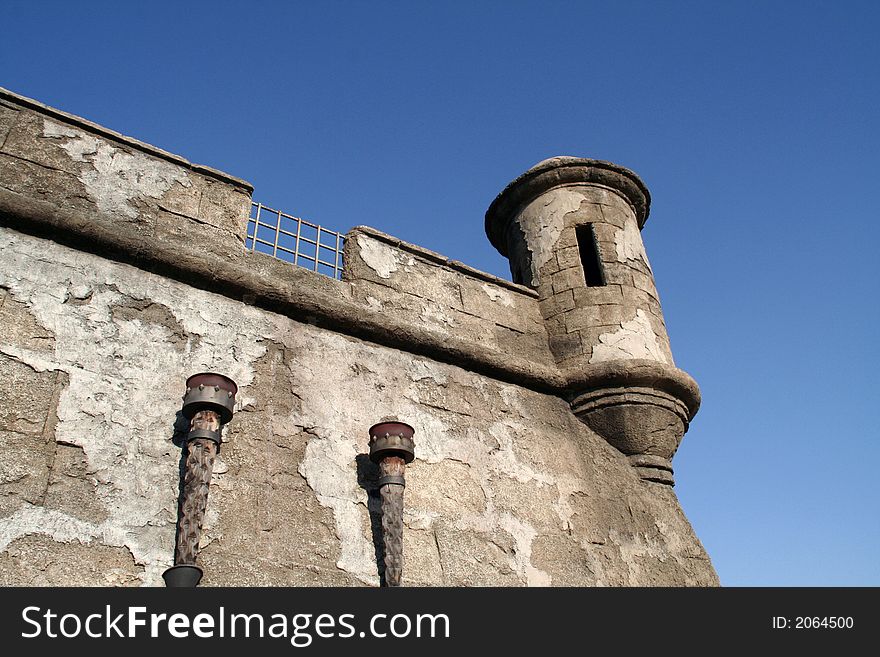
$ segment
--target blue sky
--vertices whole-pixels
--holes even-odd
[[[643,235],[656,275],[676,361],[700,383],[705,401],[675,459],[678,496],[725,585],[880,585],[878,370],[878,237],[880,8],[871,2],[328,2],[196,3],[57,2],[4,0],[0,48],[0,85],[252,182],[257,200],[339,231],[363,223],[509,279],[507,264],[483,236],[483,214],[494,196],[516,175],[548,156],[566,154],[610,160],[636,170],[652,191],[653,208]]]

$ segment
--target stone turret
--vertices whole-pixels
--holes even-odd
[[[567,381],[572,412],[628,457],[644,480],[673,484],[671,460],[700,402],[698,387],[690,376],[675,367],[653,275],[640,234],[650,211],[650,195],[644,183],[630,170],[608,162],[571,157],[556,157],[540,162],[510,183],[491,205],[486,215],[486,233],[494,246],[509,259],[513,281],[536,289],[552,355]]]

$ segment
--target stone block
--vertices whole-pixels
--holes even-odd
[[[54,450],[54,441],[50,441],[42,435],[31,435],[0,430],[0,517],[10,515],[23,503],[40,504],[46,491]]]
[[[618,326],[610,327],[598,325],[591,327],[586,327],[579,331],[585,352],[588,349],[592,350],[595,347],[600,344],[600,336],[607,333],[612,333],[621,328]]]
[[[596,241],[600,243],[604,242],[610,244],[614,244],[617,237],[618,228],[611,224],[601,223],[597,222],[593,224],[593,229]]]
[[[600,260],[603,264],[603,266],[607,263],[616,263],[617,261],[616,245],[613,241],[601,240],[597,240],[597,250]]]
[[[200,586],[245,586],[249,587],[288,586],[295,587],[322,586],[351,587],[365,584],[346,572],[335,567],[323,567],[295,562],[283,563],[263,556],[256,552],[250,550],[242,554],[224,551],[219,544],[214,543],[203,549],[199,556],[199,564],[205,571]]]
[[[546,325],[546,321],[555,317],[560,314],[561,310],[557,307],[557,303],[552,294],[550,296],[542,298],[538,303],[541,313]]]
[[[615,261],[603,261],[603,271],[606,283],[610,284],[632,286],[633,282],[632,277],[632,272],[630,268],[622,264]]]
[[[58,206],[71,208],[84,212],[93,212],[97,209],[94,201],[89,197],[83,182],[72,173],[51,169],[0,153],[0,178],[5,188],[27,197],[51,203]]]
[[[237,237],[243,242],[249,213],[251,206],[251,197],[241,189],[224,182],[208,178],[204,178],[197,183],[202,189],[197,217],[202,221],[228,232]],[[173,193],[178,194],[187,187],[178,183],[170,188]]]
[[[571,248],[578,248],[575,224],[567,224],[560,233],[559,238],[553,246],[553,250],[556,252]]]
[[[522,482],[515,479],[511,479],[496,487],[493,499],[496,512],[507,513],[527,524],[538,533],[553,532],[561,528],[561,521],[557,509],[559,494],[555,485],[533,481]]]
[[[623,304],[630,308],[642,308],[651,313],[659,315],[663,313],[659,301],[655,295],[647,291],[631,286],[621,286],[623,297]]]
[[[445,522],[440,522],[435,525],[435,533],[441,561],[445,584],[449,586],[520,586],[524,584],[522,577],[516,572],[515,549],[516,544],[512,536],[502,530],[491,532],[462,531]]]
[[[8,135],[18,118],[20,110],[14,106],[8,105],[0,101],[0,150],[1,152]]]
[[[97,525],[105,521],[108,516],[107,510],[97,495],[97,481],[89,467],[82,449],[74,446],[59,444],[56,447],[44,503],[47,508],[58,510],[66,514]]]
[[[557,294],[553,297],[557,305],[558,310],[561,312],[566,312],[576,307],[574,292],[571,290],[566,290]]]
[[[28,586],[32,587],[85,586],[118,587],[140,586],[143,569],[135,563],[130,551],[123,547],[114,547],[101,544],[95,541],[83,543],[76,540],[69,542],[56,542],[51,537],[40,534],[32,534],[13,540],[0,555],[0,586]]]
[[[548,341],[551,352],[556,360],[559,361],[583,354],[580,333],[569,333],[565,335],[552,335],[548,336]]]
[[[435,533],[431,530],[417,530],[406,528],[403,534],[403,552],[405,561],[402,586],[437,586],[446,585]]]
[[[22,109],[17,114],[16,120],[9,130],[2,148],[2,152],[33,163],[42,167],[50,175],[53,170],[65,172],[69,174],[78,175],[80,171],[80,163],[63,146],[72,139],[76,139],[83,134],[80,129],[66,125],[27,109]]]
[[[609,199],[610,203],[602,206],[603,223],[619,228],[623,228],[629,222],[635,220],[633,212],[629,205],[621,199],[622,204]]]
[[[567,313],[560,313],[544,321],[546,329],[548,335],[559,335],[567,333],[566,317]]]
[[[40,325],[27,304],[15,300],[8,291],[0,287],[0,327],[2,327],[2,336],[0,336],[0,342],[35,351],[50,352],[54,349],[54,336],[51,331]]]
[[[624,299],[622,291],[622,286],[614,284],[592,287],[582,287],[573,289],[575,307],[579,307],[595,305],[615,304],[619,304],[623,303]]]
[[[653,278],[650,276],[634,270],[631,270],[631,274],[633,281],[633,285],[635,288],[643,291],[655,299],[658,299],[658,297]]]
[[[203,192],[209,185],[203,177],[191,174],[187,178],[174,181],[158,200],[158,206],[169,213],[195,219],[199,219],[215,227],[220,227],[222,223],[217,215],[216,209],[206,202],[206,212],[200,212],[200,205],[203,200]]]
[[[409,252],[373,235],[355,232],[346,243],[346,255],[349,280],[362,279],[371,281],[390,288],[396,294],[408,294],[437,303],[442,307],[462,310],[462,301],[459,289],[459,275],[435,262]]]
[[[283,488],[267,475],[261,481],[239,480],[228,490],[224,490],[221,500],[214,499],[214,504],[220,504],[219,511],[220,524],[210,533],[222,536],[222,541],[214,548],[217,559],[226,553],[243,554],[254,554],[281,564],[313,565],[320,568],[334,568],[339,552],[332,512],[319,504],[312,491],[300,491]]]
[[[618,327],[624,322],[632,319],[632,312],[624,305],[606,304],[597,306],[598,317],[597,326],[605,326]]]
[[[559,294],[563,292],[585,286],[584,275],[581,267],[573,267],[557,272],[552,277],[552,287],[554,294]]]
[[[558,586],[595,586],[598,578],[591,568],[589,559],[586,551],[574,537],[564,534],[546,534],[537,536],[532,542],[531,555],[531,562],[534,567],[548,573],[554,573],[551,577],[551,585]]]
[[[496,325],[492,342],[501,351],[505,353],[512,353],[527,357],[531,362],[552,364],[553,360],[547,346],[547,332],[542,329],[541,333],[521,333],[503,326]]]
[[[566,332],[570,333],[593,327],[600,323],[600,310],[601,306],[583,306],[564,313]]]
[[[578,246],[570,246],[556,250],[556,257],[560,270],[581,266],[579,250]]]
[[[643,274],[653,279],[653,272],[646,260],[640,257],[635,259],[627,259],[625,263],[628,267],[632,268],[635,272]]]
[[[545,297],[540,300],[540,309],[545,320],[553,317],[570,310],[575,307],[574,294],[572,290],[565,290],[557,294],[552,294]]]
[[[605,331],[619,328],[620,324],[632,318],[632,311],[622,305],[601,305],[575,309],[565,314],[567,332],[582,331],[587,331],[598,329]]]
[[[617,195],[613,191],[605,187],[594,185],[580,185],[577,189],[583,196],[585,200],[591,204],[598,205],[603,205],[611,203],[611,198]]]
[[[461,276],[459,287],[464,312],[488,321],[505,326],[524,333],[537,333],[542,331],[542,320],[536,299],[503,287],[486,282]]]
[[[464,514],[481,515],[486,510],[486,497],[479,483],[474,477],[470,466],[456,461],[446,460],[429,465],[417,461],[406,469],[407,487],[405,498],[407,509],[431,515],[436,514],[451,521]]]
[[[0,430],[9,431],[33,435],[42,435],[50,414],[54,410],[56,375],[54,371],[38,372],[28,365],[4,355],[0,355],[0,398],[4,402],[0,406]]]
[[[585,342],[582,344],[583,353],[568,357],[557,361],[557,366],[559,370],[571,373],[582,373],[589,364],[592,346]]]
[[[552,279],[553,275],[562,270],[554,253],[554,255],[548,258],[545,264],[539,269],[539,280],[545,280]]]
[[[602,206],[603,215],[608,213],[609,209],[634,218],[633,208],[629,201],[619,192],[609,189],[602,189],[602,197],[599,202]]]

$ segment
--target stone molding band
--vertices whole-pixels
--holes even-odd
[[[646,186],[634,172],[624,167],[605,161],[572,157],[555,157],[540,163],[513,180],[493,201],[486,213],[485,220],[486,233],[494,247],[504,256],[508,256],[506,235],[507,225],[515,215],[517,210],[543,193],[556,187],[575,184],[598,184],[609,187],[623,195],[633,208],[640,229],[645,225],[650,209],[650,194]]]
[[[380,487],[384,485],[397,485],[405,487],[406,486],[405,477],[398,475],[386,475],[378,478],[378,486]]]
[[[187,442],[197,439],[206,439],[211,441],[218,445],[221,443],[221,436],[220,432],[207,429],[191,429],[187,435]]]

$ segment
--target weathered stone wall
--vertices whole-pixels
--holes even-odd
[[[406,468],[404,585],[712,585],[718,580],[670,487],[641,480],[626,457],[576,419],[565,399],[568,381],[556,368],[535,293],[364,227],[347,235],[344,281],[336,281],[244,249],[243,238],[251,187],[240,181],[5,92],[0,97],[0,512],[0,584],[157,585],[172,560],[181,466],[181,397],[186,376],[209,369],[234,378],[240,387],[237,415],[226,429],[211,488],[199,562],[208,585],[378,585],[376,468],[367,459],[367,428],[385,416],[396,416],[415,427],[417,459]]]
[[[535,295],[532,291],[472,269],[460,263],[452,262],[438,254],[401,242],[367,227],[357,227],[350,233],[345,254],[345,279],[350,282],[353,299],[371,310],[387,315],[403,317],[438,335],[439,339],[464,339],[481,352],[498,354],[502,362],[505,354],[517,354],[521,358],[548,369],[553,368],[553,359],[548,347],[547,336]]]
[[[149,228],[161,223],[186,225],[190,222],[203,223],[243,243],[251,189],[249,184],[208,168],[190,164],[186,160],[73,117],[0,92],[0,166],[3,172],[2,184],[5,189],[58,205],[86,212],[98,211],[118,222],[132,223],[140,227],[145,241],[151,237]]]

